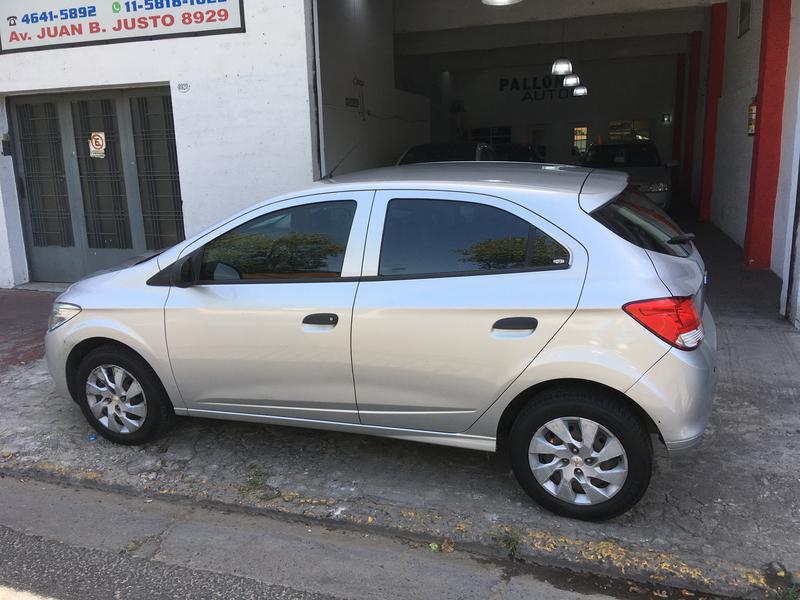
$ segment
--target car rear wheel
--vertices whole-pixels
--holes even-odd
[[[535,501],[552,512],[565,516],[586,520],[603,520],[622,514],[638,502],[648,487],[652,466],[652,447],[649,434],[640,419],[618,398],[609,392],[590,388],[565,388],[547,389],[520,412],[512,427],[509,440],[512,468],[520,484]]]
[[[133,445],[145,443],[159,436],[171,426],[175,418],[174,410],[161,383],[152,368],[139,356],[130,350],[114,345],[105,345],[92,350],[81,362],[76,372],[74,389],[80,406],[89,423],[104,437],[120,444]]]

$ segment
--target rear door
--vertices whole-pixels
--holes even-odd
[[[424,191],[383,191],[376,194],[368,235],[363,274],[354,305],[352,342],[354,375],[360,420],[363,424],[445,432],[463,432],[514,381],[571,315],[577,304],[588,264],[584,248],[561,230],[521,206],[502,199],[482,195]]]

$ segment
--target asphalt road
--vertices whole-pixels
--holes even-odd
[[[652,591],[612,582],[551,571],[537,571],[505,560],[491,561],[458,549],[451,553],[433,552],[426,544],[355,531],[328,529],[256,515],[228,513],[186,504],[0,477],[0,598],[9,593],[3,587],[61,600],[193,598],[344,599],[406,598],[511,599],[572,600],[580,598],[652,598]]]

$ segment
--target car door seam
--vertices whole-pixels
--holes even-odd
[[[356,414],[359,424],[361,424],[361,415],[358,404],[358,393],[356,383],[353,352],[353,337],[355,314],[355,308],[364,268],[364,262],[366,254],[366,250],[369,239],[369,234],[375,199],[377,195],[377,190],[373,190],[372,198],[370,204],[362,252],[360,271],[351,307],[349,341],[349,348],[351,372],[353,387],[353,395],[356,408]]]

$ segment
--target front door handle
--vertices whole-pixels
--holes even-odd
[[[513,317],[501,319],[494,323],[493,328],[495,330],[526,331],[534,332],[538,325],[537,319],[529,317]]]
[[[337,325],[339,320],[338,315],[331,313],[318,313],[307,315],[303,320],[303,324],[310,325],[321,325],[333,327]]]

